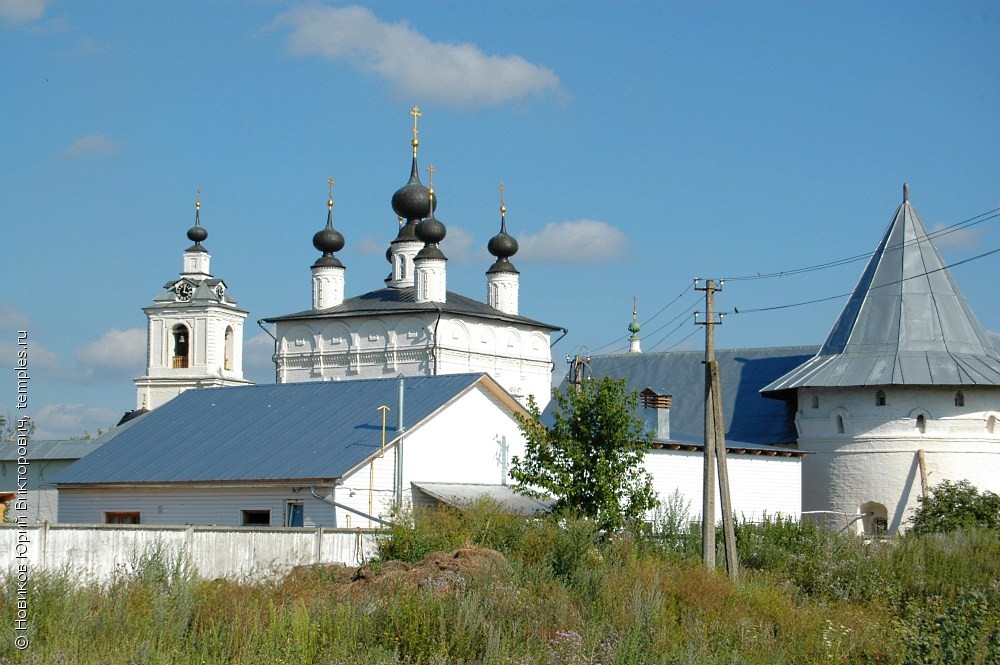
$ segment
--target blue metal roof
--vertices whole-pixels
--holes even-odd
[[[56,476],[51,482],[58,485],[125,483],[178,483],[230,481],[328,480],[338,478],[365,461],[380,448],[382,440],[382,404],[390,407],[386,420],[386,444],[397,437],[398,378],[380,379],[213,388],[190,390],[130,423],[103,446]],[[502,389],[486,373],[404,378],[404,427],[409,430],[478,383],[501,393]]]
[[[722,384],[722,400],[727,442],[766,444],[794,443],[797,439],[792,414],[785,403],[764,399],[759,393],[761,388],[809,359],[818,349],[814,346],[721,350],[716,353]],[[704,383],[705,371],[703,351],[682,351],[678,352],[616,354],[591,357],[589,364],[594,377],[626,378],[629,390],[641,391],[648,386],[657,386],[658,391],[672,396],[670,415],[671,440],[702,441],[704,432]]]
[[[765,395],[781,398],[786,391],[804,387],[834,387],[902,385],[1000,385],[1000,357],[991,338],[985,332],[927,234],[915,210],[904,197],[853,292],[819,353],[801,366],[762,389]]]

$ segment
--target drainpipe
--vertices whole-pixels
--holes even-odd
[[[273,357],[276,357],[278,353],[278,347],[276,335],[269,330],[264,326],[265,320],[260,318],[257,322],[258,326],[274,340],[274,352]],[[279,364],[275,363],[275,375],[276,383],[282,383],[279,380],[279,374],[278,365]]]
[[[310,487],[310,492],[313,497],[338,508],[342,509],[373,521],[385,526],[390,526],[391,523],[358,510],[322,496],[321,496],[316,492],[315,487]]]
[[[404,395],[405,389],[403,376],[400,376],[398,386],[397,434],[397,439],[395,459],[394,498],[396,510],[402,507],[403,477],[403,433],[405,428],[404,423]]]

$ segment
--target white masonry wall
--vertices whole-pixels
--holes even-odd
[[[801,511],[802,476],[801,471],[801,458],[792,456],[739,454],[728,454],[727,460],[734,517],[738,520],[760,521],[766,516],[799,518]],[[665,505],[673,492],[678,489],[687,504],[691,521],[701,521],[704,454],[700,451],[653,449],[646,453],[645,466],[652,476],[655,490],[661,502]],[[721,520],[721,505],[716,481],[716,521]]]
[[[527,404],[528,396],[534,396],[540,408],[544,409],[550,398],[552,362],[549,335],[529,326],[482,320],[470,320],[432,312],[425,315],[386,316],[368,319],[318,319],[277,323],[277,382],[282,383],[403,376],[423,376],[475,372],[487,372],[522,404]]]
[[[871,528],[863,514],[884,508],[889,531],[904,530],[921,493],[918,451],[923,449],[930,488],[946,479],[955,482],[966,478],[982,490],[1000,492],[1000,390],[989,387],[885,387],[885,406],[876,404],[877,388],[800,390],[796,423],[799,434],[799,449],[815,453],[806,457],[803,467],[803,510],[843,512],[858,530]]]

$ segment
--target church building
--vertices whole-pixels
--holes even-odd
[[[390,242],[386,256],[392,268],[383,288],[345,299],[346,268],[336,255],[345,245],[344,236],[333,227],[333,192],[327,202],[327,226],[313,236],[313,246],[322,254],[312,266],[312,309],[264,319],[276,325],[276,381],[286,383],[487,372],[524,406],[531,395],[543,409],[549,400],[552,367],[550,333],[562,329],[518,314],[519,272],[510,260],[519,246],[508,232],[501,184],[500,230],[488,243],[488,250],[496,259],[486,272],[486,302],[482,302],[447,290],[446,257],[441,247],[447,228],[435,215],[438,202],[431,179],[427,188],[420,180],[418,166],[418,109],[413,107],[412,167],[408,181],[392,195],[391,206],[399,221],[397,236]]]

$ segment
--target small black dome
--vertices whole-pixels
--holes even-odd
[[[428,189],[420,181],[417,168],[416,156],[414,158],[409,181],[394,193],[391,200],[392,209],[399,216],[407,220],[421,219],[429,215],[436,206],[436,199],[432,198]]]
[[[207,251],[200,243],[208,238],[208,233],[206,229],[200,225],[200,203],[196,203],[196,211],[195,226],[191,227],[187,232],[187,238],[195,244],[186,251],[194,251],[203,252]]]
[[[345,243],[343,235],[337,231],[330,225],[313,235],[313,244],[316,249],[326,254],[331,254],[340,250],[344,247]]]
[[[501,229],[499,233],[488,241],[488,250],[490,254],[498,258],[505,259],[510,257],[517,253],[518,249],[518,244],[515,238],[514,238],[507,233],[504,220],[501,225]]]
[[[446,228],[444,224],[432,215],[421,221],[416,227],[415,232],[418,239],[428,245],[440,243],[446,237]]]
[[[187,232],[188,239],[195,243],[199,243],[207,239],[208,233],[206,229],[199,225],[190,228]]]

